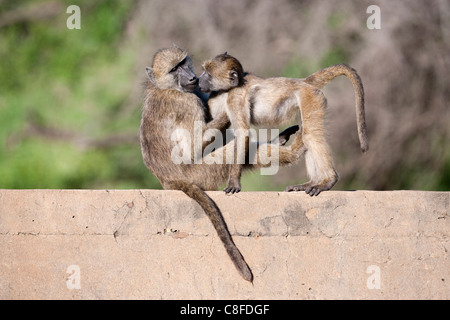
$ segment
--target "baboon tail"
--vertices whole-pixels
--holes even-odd
[[[331,66],[318,71],[308,77],[303,81],[320,89],[324,87],[327,83],[336,77],[344,74],[351,82],[355,91],[356,103],[356,111],[358,134],[362,151],[366,152],[369,148],[366,125],[365,119],[364,98],[364,88],[360,77],[354,69],[344,64],[340,64]]]
[[[253,280],[253,275],[250,269],[239,250],[234,243],[221,213],[215,202],[199,187],[194,184],[182,181],[178,181],[169,183],[170,188],[180,190],[193,199],[201,206],[212,223],[227,252],[241,276],[246,280],[252,282]]]

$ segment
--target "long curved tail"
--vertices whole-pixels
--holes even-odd
[[[344,74],[351,82],[355,91],[356,103],[356,113],[358,133],[362,152],[366,152],[369,148],[366,125],[365,119],[364,98],[364,88],[360,77],[354,69],[344,64],[340,64],[331,66],[318,71],[308,77],[303,81],[320,89],[324,87],[327,83],[336,77]]]
[[[194,200],[201,206],[212,223],[227,252],[241,276],[246,280],[252,282],[253,280],[253,275],[250,269],[239,250],[234,243],[221,213],[215,202],[199,187],[197,185],[183,181],[178,181],[169,183],[170,188],[180,190]]]

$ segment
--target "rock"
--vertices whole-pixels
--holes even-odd
[[[223,192],[208,192],[221,210],[235,241],[255,275],[253,285],[242,279],[229,259],[214,229],[199,205],[181,192],[154,190],[0,190],[0,299],[282,299],[450,299],[449,252],[450,247],[449,192],[397,191],[335,191],[323,192],[317,197],[310,197],[302,193],[246,192],[226,197]]]

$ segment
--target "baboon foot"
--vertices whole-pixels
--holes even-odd
[[[231,194],[237,193],[241,191],[241,185],[239,181],[231,180],[230,180],[227,187],[222,191],[226,191],[224,192],[228,194],[229,193],[233,193]]]
[[[320,192],[330,190],[334,185],[337,181],[336,179],[336,181],[332,181],[324,183],[316,184],[311,183],[313,182],[309,182],[299,185],[288,186],[285,190],[286,192],[297,191],[305,191],[305,193],[311,196],[316,196],[320,194]]]
[[[316,196],[322,191],[324,191],[325,190],[315,185],[311,185],[313,184],[309,182],[307,183],[306,183],[298,185],[288,186],[285,190],[286,192],[297,191],[304,191],[311,196]]]

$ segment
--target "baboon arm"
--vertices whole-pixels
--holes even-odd
[[[206,124],[203,129],[203,135],[207,130],[212,129],[216,129],[220,131],[227,128],[230,124],[230,121],[226,113],[224,112],[219,115],[219,116],[207,123]]]
[[[235,139],[234,152],[234,161],[231,168],[228,185],[224,190],[227,193],[232,193],[239,192],[241,189],[240,179],[249,148],[249,135],[250,123],[249,116],[246,110],[249,110],[248,102],[246,100],[241,94],[236,94],[233,96],[229,96],[227,103],[231,122],[233,126]]]
[[[226,113],[224,112],[217,117],[209,122],[204,126],[203,125],[202,137],[204,137],[204,139],[202,143],[202,154],[207,146],[212,143],[211,138],[212,140],[212,136],[206,135],[205,134],[206,131],[211,129],[213,130],[217,130],[221,131],[225,129],[230,126],[230,121]]]

